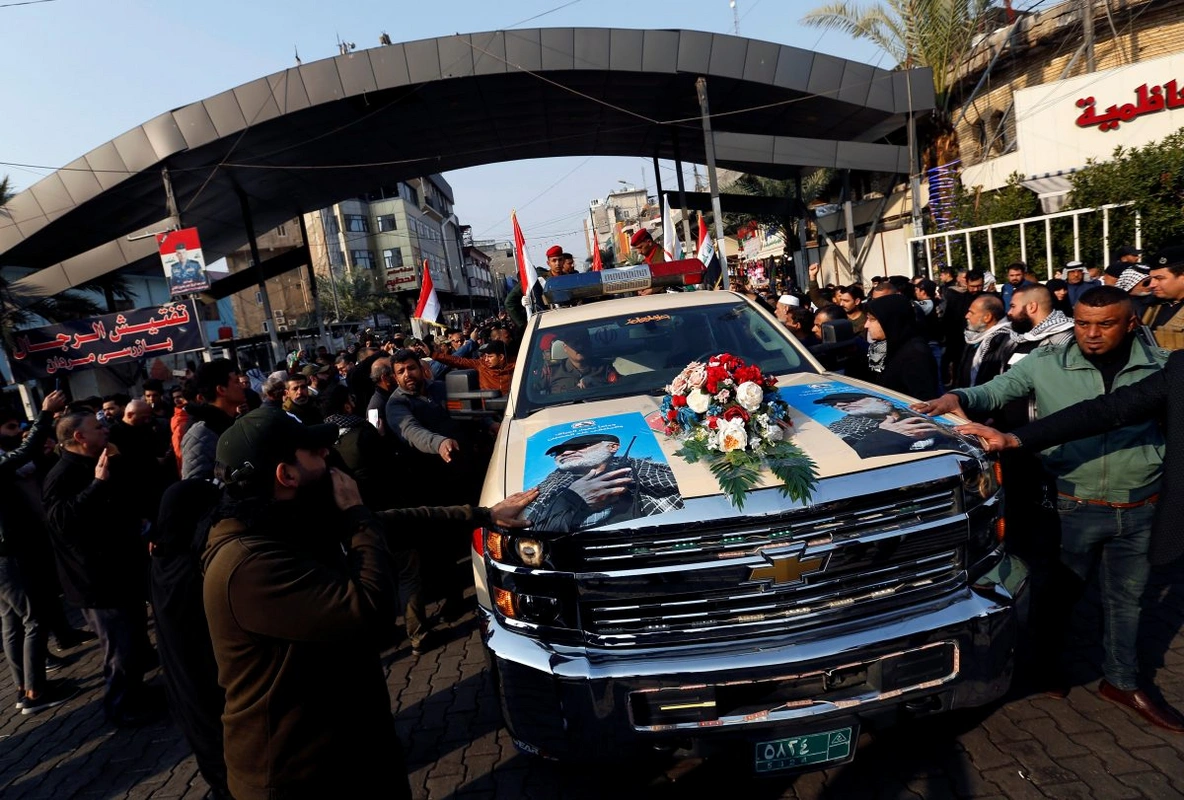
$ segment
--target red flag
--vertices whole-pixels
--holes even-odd
[[[538,278],[537,272],[531,263],[526,252],[525,240],[516,216],[516,211],[511,214],[513,230],[515,254],[519,275],[520,286],[522,290],[523,298],[530,298],[532,290]],[[527,304],[527,314],[531,313],[531,307]]]
[[[598,244],[595,240],[595,235],[594,237],[594,249],[592,271],[601,271],[603,268],[603,264],[600,249]]]
[[[413,317],[430,322],[436,322],[440,312],[440,304],[433,283],[428,262],[425,258],[423,266],[423,275],[420,296]]]

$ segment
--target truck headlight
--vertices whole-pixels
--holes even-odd
[[[967,460],[962,462],[961,469],[964,494],[968,510],[980,504],[984,501],[994,496],[999,490],[1002,480],[1002,472],[999,459]]]
[[[537,539],[525,537],[517,537],[514,541],[514,549],[518,557],[525,566],[536,568],[542,567],[544,563],[544,550],[543,543]]]
[[[492,560],[504,564],[534,568],[541,568],[546,565],[547,549],[544,542],[538,538],[508,534],[487,530],[485,534],[485,551]]]

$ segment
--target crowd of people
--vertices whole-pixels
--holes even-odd
[[[6,656],[23,715],[54,707],[76,695],[76,685],[45,678],[60,654],[97,638],[102,649],[105,712],[115,726],[140,726],[168,708],[195,752],[202,773],[218,797],[318,796],[379,783],[409,797],[379,654],[406,641],[408,658],[432,648],[436,626],[464,614],[469,532],[479,526],[519,527],[538,490],[520,492],[489,509],[475,506],[496,425],[453,416],[439,380],[451,369],[475,369],[482,390],[508,393],[522,329],[505,313],[481,325],[445,330],[440,337],[369,336],[341,351],[297,351],[274,373],[221,358],[196,365],[175,389],[146,380],[138,397],[115,394],[72,402],[53,391],[31,425],[15,410],[0,414],[0,603]],[[1145,260],[1131,248],[1095,279],[1082,264],[1068,264],[1065,279],[1040,283],[1023,263],[1009,266],[1000,292],[983,272],[943,270],[940,282],[892,276],[863,285],[821,285],[818,265],[810,266],[807,290],[772,297],[775,315],[804,345],[823,355],[842,345],[846,372],[918,399],[918,413],[962,413],[992,449],[1005,450],[1007,544],[1035,570],[1032,659],[1040,689],[1064,697],[1067,683],[1061,659],[1068,615],[1086,582],[1100,567],[1105,626],[1102,697],[1132,708],[1157,727],[1184,733],[1181,716],[1140,687],[1136,647],[1141,597],[1152,565],[1184,554],[1184,539],[1168,520],[1180,501],[1170,448],[1182,424],[1167,399],[1184,376],[1184,361],[1167,353],[1184,345],[1184,248],[1167,248]],[[157,663],[163,664],[164,692],[144,680]],[[564,274],[564,253],[548,253],[553,275]],[[90,630],[72,628],[62,597]],[[148,636],[148,602],[155,622],[155,648]],[[436,616],[425,613],[428,600],[441,600]]]
[[[991,449],[1004,451],[1007,545],[1032,567],[1032,617],[1024,677],[1051,697],[1067,697],[1071,674],[1063,660],[1070,617],[1089,580],[1098,575],[1104,615],[1101,697],[1129,708],[1160,729],[1184,734],[1184,717],[1142,685],[1137,645],[1142,601],[1153,564],[1168,564],[1184,554],[1184,536],[1169,521],[1182,501],[1166,490],[1174,481],[1169,444],[1175,432],[1171,387],[1184,376],[1179,352],[1184,346],[1184,247],[1167,247],[1147,256],[1133,247],[1122,247],[1104,270],[1069,261],[1061,277],[1041,283],[1024,263],[1010,264],[1001,288],[989,272],[942,269],[939,282],[901,276],[872,279],[870,293],[861,286],[819,286],[819,266],[810,266],[808,292],[777,296],[776,315],[803,344],[826,356],[836,341],[835,320],[853,334],[843,366],[847,374],[919,399],[912,410],[929,415],[954,413],[974,422],[959,430],[981,436]]]
[[[5,409],[0,425],[0,606],[5,652],[23,715],[56,707],[78,694],[77,684],[45,678],[62,664],[60,654],[97,638],[102,652],[105,715],[118,727],[140,726],[158,717],[167,708],[193,748],[203,775],[219,797],[321,796],[349,785],[395,784],[394,796],[408,795],[379,653],[403,644],[412,659],[434,646],[434,628],[466,612],[467,544],[474,526],[524,527],[521,512],[538,492],[518,493],[489,510],[474,505],[493,444],[488,422],[454,418],[445,403],[440,378],[450,369],[475,369],[481,389],[507,394],[517,349],[517,329],[504,315],[435,337],[367,336],[334,355],[324,348],[293,352],[282,369],[269,373],[222,358],[191,366],[176,388],[145,380],[137,397],[117,394],[68,402],[63,392],[51,392],[31,426],[20,411]],[[145,674],[163,664],[163,689],[145,682]],[[90,629],[71,628],[62,597]],[[155,623],[155,648],[149,638],[148,603]],[[442,600],[434,617],[424,610],[432,599]],[[352,765],[344,782],[334,765]]]

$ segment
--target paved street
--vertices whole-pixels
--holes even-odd
[[[737,762],[707,760],[627,772],[611,766],[592,771],[560,767],[518,755],[500,725],[472,615],[444,630],[445,645],[414,663],[404,648],[385,655],[400,734],[409,747],[411,781],[417,797],[565,798],[703,796],[709,793],[750,798],[962,798],[1184,798],[1184,737],[1161,733],[1091,693],[1099,674],[1100,648],[1085,641],[1100,625],[1095,601],[1082,604],[1075,625],[1075,687],[1067,701],[1019,696],[992,708],[911,723],[877,736],[863,736],[853,765],[791,779],[747,781]],[[61,675],[79,680],[87,690],[73,701],[44,715],[24,717],[11,710],[12,686],[3,670],[4,723],[0,728],[0,796],[7,798],[202,798],[207,792],[183,740],[168,720],[139,730],[114,730],[103,722],[96,646],[91,645],[76,654]],[[1154,575],[1142,637],[1142,657],[1168,701],[1184,708],[1184,568]]]

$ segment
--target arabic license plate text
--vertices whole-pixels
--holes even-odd
[[[850,756],[854,747],[852,727],[826,732],[757,743],[755,747],[755,772],[759,774],[842,760]]]

